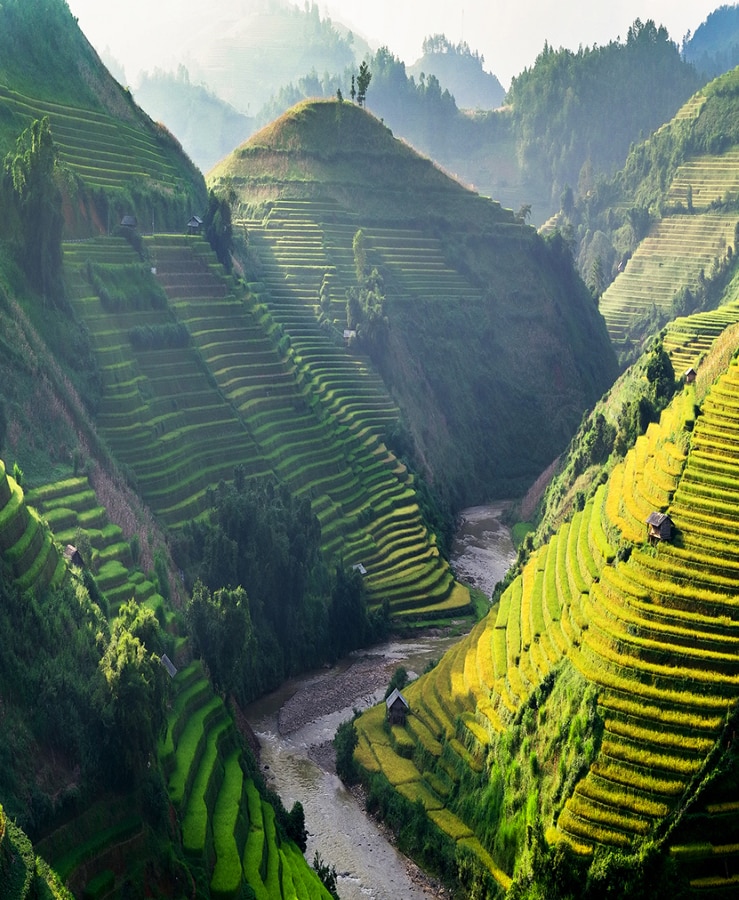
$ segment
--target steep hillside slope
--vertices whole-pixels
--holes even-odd
[[[199,238],[156,236],[145,241],[152,266],[145,267],[125,240],[112,238],[67,245],[68,296],[90,336],[104,385],[97,423],[118,458],[131,469],[142,496],[164,523],[176,530],[211,507],[210,493],[222,480],[231,482],[237,467],[244,477],[277,476],[295,495],[308,497],[320,522],[325,558],[363,567],[372,604],[388,601],[393,613],[447,614],[468,607],[468,592],[457,585],[422,519],[412,477],[383,442],[397,422],[397,413],[380,380],[364,364],[325,340],[313,346],[280,347],[280,330],[256,298],[226,276],[206,242]]]
[[[48,116],[61,163],[69,172],[62,186],[66,197],[65,218],[69,236],[94,233],[117,226],[123,214],[136,216],[144,223],[180,230],[194,212],[202,212],[206,203],[202,176],[189,161],[172,135],[156,124],[134,103],[129,93],[115,82],[79,29],[64,0],[10,0],[0,10],[0,155],[13,151],[19,134],[35,120]]]
[[[260,285],[260,296],[297,349],[307,340],[340,340],[345,329],[356,332],[358,348],[369,354],[397,402],[415,447],[414,460],[456,504],[489,495],[509,496],[522,490],[563,446],[584,409],[613,380],[615,365],[603,324],[577,277],[561,241],[545,242],[498,205],[469,192],[397,140],[376,119],[349,103],[312,102],[300,105],[255,136],[210,173],[210,183],[220,190],[235,192],[243,212],[250,251],[244,264],[247,276]]]
[[[481,867],[505,888],[513,875],[522,897],[534,884],[549,897],[567,896],[566,884],[581,897],[620,879],[620,896],[639,896],[652,885],[653,897],[675,889],[683,871],[696,890],[730,890],[734,883],[736,763],[732,742],[738,707],[736,497],[735,457],[739,440],[739,368],[734,359],[697,408],[695,387],[688,385],[598,489],[593,498],[536,551],[490,615],[432,671],[405,690],[412,710],[405,727],[383,728],[383,707],[359,718],[357,760],[366,773],[381,775],[405,797],[422,803],[461,861],[472,847]],[[653,513],[667,513],[675,526],[671,539],[649,543],[645,521]],[[674,859],[691,861],[691,867],[670,876],[660,861],[672,845]],[[570,847],[543,863],[547,845]],[[526,838],[526,828],[543,829],[541,843]],[[694,804],[707,792],[702,820]],[[635,854],[629,863],[614,850]],[[700,820],[707,829],[697,838]]]

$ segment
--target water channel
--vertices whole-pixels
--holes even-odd
[[[291,681],[247,709],[247,717],[260,742],[262,768],[270,784],[279,792],[288,810],[296,799],[303,804],[309,837],[306,858],[312,862],[316,849],[325,861],[335,866],[338,874],[338,892],[342,900],[422,900],[440,895],[407,859],[401,855],[334,773],[331,741],[339,724],[352,716],[353,709],[362,709],[381,701],[391,674],[401,664],[413,675],[421,673],[429,662],[437,659],[460,637],[443,633],[434,633],[410,639],[397,639],[356,654],[334,667]],[[458,576],[490,595],[496,582],[501,579],[516,556],[507,530],[500,521],[502,505],[480,506],[463,511],[460,529],[453,545],[452,563]]]

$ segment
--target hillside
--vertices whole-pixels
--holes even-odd
[[[573,225],[581,241],[579,266],[596,291],[603,290],[600,306],[612,338],[623,358],[633,358],[643,341],[674,316],[714,307],[733,268],[738,217],[736,201],[739,190],[736,119],[739,79],[735,70],[713,81],[684,104],[673,119],[646,141],[633,148],[623,169],[612,180],[599,183],[587,200],[579,203],[559,221]]]
[[[156,125],[133,101],[129,93],[114,81],[72,18],[64,0],[36,0],[30,3],[12,0],[0,7],[0,154],[14,152],[19,135],[37,119],[48,117],[63,173],[58,180],[65,199],[65,224],[69,238],[83,236],[116,227],[124,215],[133,215],[160,228],[182,228],[194,211],[203,211],[206,193],[201,175],[183,153],[180,145],[165,129]]]
[[[436,34],[425,39],[423,45],[423,55],[406,71],[419,82],[430,75],[437,78],[442,86],[451,93],[460,109],[475,109],[492,110],[502,105],[505,92],[497,77],[483,68],[485,60],[479,54],[472,51],[466,41],[454,46],[445,36]]]
[[[250,244],[244,272],[259,285],[260,296],[299,352],[309,329],[325,341],[340,340],[345,328],[357,331],[357,347],[370,356],[399,406],[412,442],[404,441],[413,460],[456,505],[481,496],[512,496],[532,481],[565,443],[583,411],[613,379],[615,368],[602,323],[572,268],[560,241],[546,242],[497,204],[469,192],[401,142],[368,113],[350,103],[310,102],[300,105],[257,134],[212,171],[208,180],[218,191],[234,191]]]
[[[737,714],[735,486],[733,462],[737,441],[738,371],[731,341],[716,346],[703,361],[708,378],[684,388],[587,502],[538,549],[502,595],[499,606],[433,669],[404,691],[412,710],[405,726],[383,727],[384,708],[376,708],[359,718],[356,760],[369,780],[369,789],[387,809],[389,786],[412,803],[422,802],[437,838],[457,862],[463,880],[488,885],[483,896],[495,896],[497,887],[511,888],[509,896],[596,897],[614,887],[620,897],[673,896],[688,888],[702,896],[728,896],[736,882],[736,754],[731,742]],[[674,524],[673,539],[647,542],[645,520],[652,511],[666,512]]]
[[[689,32],[683,41],[682,52],[685,59],[692,64],[702,73],[711,78],[717,77],[735,67],[739,62],[739,9],[736,5],[722,4],[713,11],[691,36]]]

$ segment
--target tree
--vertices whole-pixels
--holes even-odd
[[[675,377],[674,368],[667,352],[660,339],[655,345],[648,359],[645,372],[647,379],[653,387],[655,403],[662,409],[669,401],[674,393],[675,387]]]
[[[61,277],[62,261],[61,240],[63,227],[62,198],[57,182],[57,152],[53,141],[48,116],[36,121],[18,137],[15,153],[7,156],[5,162],[5,173],[12,186],[12,193],[21,228],[20,260],[30,282],[46,298],[61,294]]]
[[[333,742],[336,753],[336,771],[338,775],[346,784],[353,784],[357,778],[357,769],[353,754],[358,742],[358,734],[353,721],[347,720],[340,724],[334,737]]]
[[[367,90],[369,86],[372,76],[368,64],[364,60],[360,66],[359,73],[357,79],[357,103],[361,106],[365,104]]]
[[[200,582],[196,582],[191,599],[186,611],[187,620],[197,649],[208,666],[215,687],[226,694],[234,690],[243,697],[240,690],[244,675],[244,664],[250,655],[249,651],[253,633],[248,598],[243,588],[216,590],[213,594]]]
[[[203,221],[204,234],[222,265],[230,272],[232,264],[231,255],[233,244],[233,235],[231,206],[229,199],[217,196],[214,192],[210,190],[208,205]]]
[[[407,685],[409,678],[408,673],[405,667],[401,666],[395,669],[385,693],[384,699],[387,699],[396,687],[400,692]]]
[[[99,698],[98,705],[101,720],[107,728],[108,754],[112,764],[125,776],[141,771],[155,745],[156,736],[163,718],[164,672],[157,657],[148,652],[141,639],[130,632],[123,621],[119,620],[99,667],[104,679],[106,687]]]

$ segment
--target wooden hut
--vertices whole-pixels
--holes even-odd
[[[696,381],[697,374],[696,370],[692,366],[686,370],[684,374],[684,380],[686,384],[692,384]]]
[[[647,535],[650,543],[657,543],[662,540],[671,540],[674,528],[674,524],[670,517],[664,513],[653,511],[646,520],[647,530]]]
[[[137,229],[137,220],[135,216],[129,215],[124,215],[121,220],[120,225],[126,228]]]
[[[193,215],[187,224],[188,234],[192,235],[196,235],[200,233],[203,224],[203,220],[200,216]]]
[[[68,544],[64,551],[64,557],[70,565],[73,565],[84,569],[84,561],[82,556],[79,551],[74,545]]]
[[[408,702],[399,690],[395,688],[385,701],[388,721],[392,725],[405,725],[406,717],[410,711],[410,707]]]

